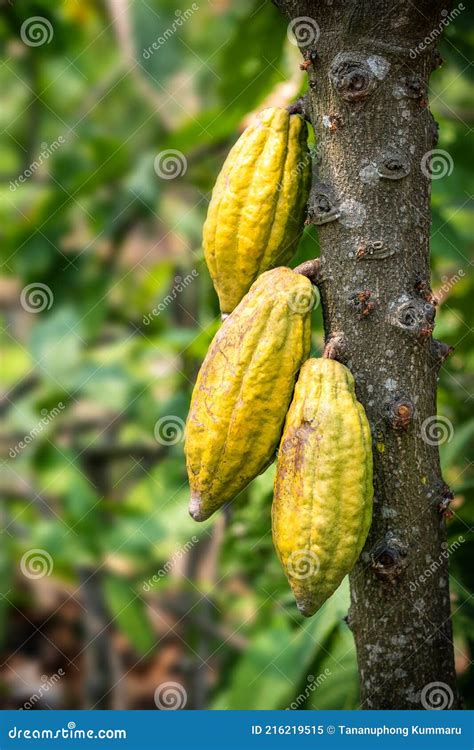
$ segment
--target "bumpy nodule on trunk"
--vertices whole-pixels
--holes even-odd
[[[432,338],[435,311],[429,285],[430,187],[429,152],[436,148],[437,127],[427,105],[428,78],[440,59],[434,49],[423,46],[425,38],[434,31],[441,35],[444,3],[437,0],[423,0],[401,5],[391,0],[369,0],[321,2],[282,0],[275,3],[286,15],[301,50],[308,75],[308,97],[300,106],[315,127],[317,156],[307,218],[318,227],[321,252],[320,290],[328,345],[337,347],[337,357],[355,376],[357,394],[369,418],[373,439],[375,496],[373,525],[363,552],[351,576],[351,604],[348,621],[355,638],[361,682],[361,708],[384,709],[458,708],[459,704],[455,683],[444,515],[449,492],[441,477],[435,422],[437,376],[448,349]]]

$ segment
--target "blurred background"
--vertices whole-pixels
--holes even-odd
[[[179,8],[166,0],[43,1],[1,2],[0,122],[1,144],[0,236],[4,263],[0,281],[3,349],[1,387],[3,478],[0,556],[0,696],[2,708],[358,708],[358,683],[353,641],[344,619],[348,605],[347,581],[311,621],[300,618],[271,544],[270,513],[273,467],[257,479],[226,512],[201,525],[193,522],[187,514],[188,491],[183,456],[183,429],[193,381],[219,323],[217,301],[202,257],[201,232],[212,185],[230,146],[256,111],[268,105],[288,105],[306,88],[300,55],[282,17],[270,2],[203,0]],[[474,543],[469,531],[474,518],[472,298],[473,136],[472,73],[473,13],[466,10],[446,28],[441,50],[445,63],[432,77],[431,107],[440,125],[440,142],[448,168],[433,179],[432,286],[440,302],[435,336],[456,348],[439,373],[439,411],[448,426],[441,447],[444,475],[454,492],[453,517],[448,521],[457,671],[467,705],[472,705],[474,610],[467,591],[472,588]],[[316,232],[308,227],[293,264],[318,254]],[[314,311],[313,352],[321,353],[323,337],[320,309]]]

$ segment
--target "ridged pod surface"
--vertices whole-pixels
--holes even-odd
[[[261,112],[254,123],[245,130],[230,152],[217,179],[212,195],[203,232],[204,255],[218,296],[222,313],[230,313],[245,295],[256,278],[265,270],[287,264],[296,250],[304,224],[304,212],[310,184],[311,161],[307,146],[307,125],[300,115],[291,115],[283,108],[269,108]]]
[[[191,495],[189,510],[194,520],[203,521],[226,502],[232,499],[271,462],[278,444],[299,369],[310,352],[310,314],[314,301],[314,293],[309,279],[287,268],[277,268],[262,274],[235,310],[225,321],[213,340],[199,373],[192,397],[185,433],[185,452]]]
[[[272,512],[273,539],[279,557],[301,613],[310,617],[329,598],[352,568],[361,552],[371,523],[373,490],[372,481],[372,457],[370,428],[363,407],[356,399],[353,376],[345,366],[331,359],[310,359],[302,367],[288,414],[279,451]]]

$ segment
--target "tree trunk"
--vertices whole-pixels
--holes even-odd
[[[455,679],[443,510],[451,498],[440,472],[436,417],[436,387],[438,371],[450,348],[431,338],[435,310],[429,287],[430,181],[429,153],[436,145],[437,127],[427,107],[427,81],[439,58],[431,47],[420,51],[418,45],[435,29],[440,36],[445,2],[426,0],[400,4],[394,0],[336,0],[322,2],[282,0],[276,3],[287,16],[302,53],[310,90],[300,106],[314,127],[317,143],[317,165],[308,207],[308,220],[318,225],[321,254],[321,296],[327,341],[337,346],[337,358],[349,367],[356,379],[357,392],[370,420],[373,437],[375,497],[373,523],[365,549],[351,576],[351,606],[348,621],[355,638],[361,682],[361,707],[380,709],[459,708]],[[435,570],[425,574],[431,563]]]

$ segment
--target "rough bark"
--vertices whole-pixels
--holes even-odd
[[[292,23],[308,74],[310,89],[302,110],[314,127],[317,143],[317,162],[308,209],[309,220],[317,225],[321,250],[321,296],[327,341],[336,336],[337,356],[355,375],[358,395],[370,419],[374,448],[375,489],[373,525],[364,551],[351,577],[351,605],[348,621],[355,638],[361,682],[361,708],[395,708],[458,707],[454,668],[444,517],[440,510],[450,498],[441,476],[438,451],[431,418],[436,414],[436,385],[439,368],[449,349],[431,338],[435,310],[429,290],[430,180],[425,167],[427,153],[435,148],[437,128],[427,106],[427,83],[437,59],[432,47],[415,56],[409,53],[440,24],[445,3],[435,0],[400,3],[393,0],[320,0],[282,0],[276,3]],[[437,565],[436,573],[421,578],[432,561]],[[444,683],[439,689],[430,687],[433,682]]]

